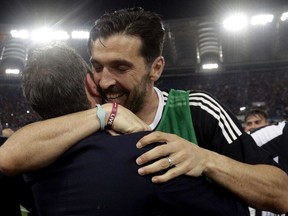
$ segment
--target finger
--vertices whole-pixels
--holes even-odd
[[[170,166],[169,162],[167,158],[163,158],[159,160],[158,160],[155,162],[151,164],[144,167],[142,167],[138,169],[138,173],[141,175],[145,175],[153,173],[169,168]]]
[[[151,128],[146,124],[142,122],[137,122],[139,123],[132,128],[132,132],[147,131],[151,131]]]
[[[138,141],[136,145],[138,149],[139,148],[142,148],[152,143],[159,142],[166,142],[167,140],[167,136],[164,136],[164,133],[158,131],[154,131],[156,132],[153,132],[143,137]]]
[[[164,155],[167,157],[163,158],[163,157],[160,159],[146,166],[139,168],[139,174],[144,175],[154,173],[168,168],[173,166],[177,166],[181,163],[183,163],[183,161],[182,161],[179,153],[170,154],[163,152],[163,156]],[[143,155],[136,159],[136,163],[139,165],[140,165],[144,164],[153,159],[151,159],[145,155],[147,153],[147,154],[150,152],[147,152]],[[156,155],[154,159],[156,159],[158,158]],[[144,156],[144,158],[143,159],[140,157]],[[165,144],[163,147],[167,147]],[[167,156],[165,155],[169,155],[170,156]],[[155,149],[150,150],[151,151]],[[169,160],[170,158],[170,162]]]
[[[153,176],[151,180],[152,180],[153,183],[163,183],[168,181],[172,179],[181,175],[185,174],[181,168],[181,167],[176,166],[178,167],[174,167],[168,170],[168,171],[161,175],[155,176]]]
[[[114,136],[116,136],[121,135],[119,133],[113,130],[109,129],[105,130],[111,135]]]
[[[163,144],[163,145],[156,146],[156,147],[148,151],[141,155],[136,159],[136,163],[139,165],[145,164],[146,163],[152,160],[159,158],[161,158],[168,155],[171,151],[169,150],[169,146],[167,144]]]

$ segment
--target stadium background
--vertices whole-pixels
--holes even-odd
[[[98,1],[86,0],[54,1],[13,0],[9,1],[1,1],[0,22],[0,51],[2,51],[0,66],[0,117],[3,127],[9,127],[16,130],[26,124],[40,118],[32,111],[26,103],[22,95],[20,83],[20,75],[4,73],[7,62],[20,66],[17,57],[10,56],[5,62],[3,58],[3,50],[16,40],[19,46],[24,46],[28,57],[32,49],[38,45],[29,39],[13,39],[10,33],[11,29],[33,28],[43,23],[55,29],[64,29],[69,32],[75,29],[89,31],[96,18],[104,12],[128,6],[141,6],[148,10],[155,11],[162,15],[165,22],[166,38],[163,54],[166,60],[166,69],[157,85],[161,88],[200,89],[210,92],[227,106],[242,120],[246,111],[253,107],[261,107],[267,111],[271,121],[277,122],[288,117],[288,44],[287,38],[288,32],[288,21],[281,21],[281,15],[288,10],[288,1],[244,1],[213,0],[191,1],[186,0],[170,1],[153,0],[139,1]],[[231,32],[223,28],[223,19],[234,11],[243,11],[250,17],[257,14],[265,13],[274,14],[273,21],[265,25],[249,26],[242,32]],[[76,49],[84,58],[88,62],[89,57],[87,53],[87,39],[70,39],[64,41]],[[208,70],[202,69],[202,65],[211,61],[219,63],[218,69]]]

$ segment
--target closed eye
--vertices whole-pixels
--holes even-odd
[[[130,69],[131,68],[125,65],[119,65],[115,67],[113,67],[113,68],[118,71],[120,72],[124,72]]]
[[[103,66],[97,62],[92,59],[90,59],[91,66],[93,71],[97,72],[98,73],[102,71],[103,70]]]
[[[95,66],[97,67],[93,66],[92,65],[92,70],[98,73],[102,72],[103,68],[102,66]]]
[[[112,63],[111,64],[111,68],[112,68],[117,71],[120,72],[126,72],[126,71],[131,69],[133,66],[134,65],[129,62],[125,61],[116,61]]]

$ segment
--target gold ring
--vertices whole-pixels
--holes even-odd
[[[171,158],[169,157],[167,157],[168,163],[169,163],[169,167],[172,167],[173,166],[173,162]]]

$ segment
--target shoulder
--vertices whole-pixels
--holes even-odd
[[[287,122],[281,122],[279,123],[274,125],[270,125],[259,129],[252,133],[251,135],[259,147],[273,140],[281,138],[284,135],[288,136],[288,126]],[[285,130],[285,134],[284,132]]]
[[[206,137],[209,130],[209,136],[215,136],[215,134],[220,136],[224,136],[226,140],[229,144],[236,140],[242,133],[242,127],[239,121],[236,117],[231,111],[210,93],[200,90],[189,90],[189,104],[192,115],[193,123],[197,132],[198,132],[198,137],[201,131],[205,130],[205,135]],[[170,91],[164,90],[162,94],[168,96]]]
[[[189,101],[196,100],[204,99],[210,101],[215,102],[213,103],[217,102],[217,99],[210,93],[205,91],[199,90],[184,90],[166,89],[162,89],[161,92],[166,102],[171,91],[185,92],[189,93]]]
[[[213,120],[221,123],[218,125],[222,125],[222,124],[226,127],[232,127],[235,132],[239,135],[242,133],[238,129],[242,127],[239,121],[236,117],[230,110],[230,109],[223,104],[216,98],[210,93],[205,91],[199,90],[187,90],[188,93],[189,91],[189,104],[192,114],[194,117],[193,118],[207,119]],[[167,101],[169,93],[169,90],[162,90],[165,102]]]
[[[206,104],[209,105],[210,103],[210,106],[215,108],[215,106],[218,107],[222,106],[222,105],[212,94],[205,91],[194,90],[189,92],[189,100],[190,102]]]
[[[210,93],[203,91],[190,91],[189,96],[189,104],[192,111],[194,112],[198,110],[198,112],[204,114],[202,115],[207,115],[211,118],[215,120],[225,127],[231,127],[239,135],[242,133],[239,130],[240,124],[238,120],[234,114],[230,111],[230,109],[223,104],[216,98]]]
[[[205,91],[199,90],[177,90],[180,91],[184,91],[189,93],[189,101],[192,102],[198,102],[202,101],[204,103],[211,103],[217,106],[221,106],[218,100],[210,93]],[[165,89],[161,90],[161,91],[165,100],[166,102],[171,90]],[[193,104],[190,103],[190,106],[196,105],[192,103]]]

